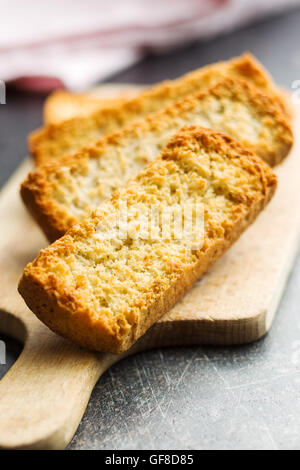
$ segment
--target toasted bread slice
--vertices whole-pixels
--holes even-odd
[[[117,189],[123,186],[131,178],[144,168],[149,161],[156,157],[172,136],[185,125],[201,125],[231,135],[272,165],[281,161],[288,152],[292,144],[292,133],[281,112],[271,99],[244,81],[227,78],[211,89],[195,97],[189,97],[161,112],[153,115],[101,140],[96,144],[74,155],[66,156],[38,168],[29,175],[21,187],[21,194],[24,202],[51,242],[61,236],[74,224],[84,219]]]
[[[135,85],[119,85],[102,85],[98,88],[85,93],[74,93],[63,90],[56,91],[50,94],[45,101],[43,112],[44,121],[45,125],[53,124],[57,124],[74,117],[87,115],[107,107],[118,106],[135,97],[140,92],[142,87]]]
[[[68,153],[72,153],[87,145],[94,143],[102,136],[107,135],[135,121],[158,111],[187,96],[196,94],[208,88],[226,76],[241,77],[246,79],[256,86],[276,96],[279,106],[286,107],[280,92],[276,89],[274,83],[258,61],[248,53],[240,57],[227,61],[207,66],[186,75],[176,80],[163,82],[143,92],[135,98],[124,103],[99,110],[87,115],[67,120],[60,124],[47,126],[32,133],[29,138],[29,148],[37,164],[40,164]]]
[[[230,137],[203,128],[191,127],[182,130],[153,162],[121,191],[116,193],[89,218],[80,224],[72,227],[66,235],[44,250],[25,269],[19,285],[19,291],[30,309],[47,325],[54,331],[88,348],[116,353],[125,352],[156,321],[174,305],[203,273],[222,255],[256,217],[272,196],[276,187],[276,177],[269,166]],[[139,227],[154,208],[159,214],[169,213],[175,208],[181,210],[179,220],[183,221],[186,205],[193,208],[202,207],[204,218],[203,231],[191,223],[180,236],[175,230],[165,230],[166,219],[159,217],[154,231],[146,231],[140,236]],[[127,209],[126,231],[120,222],[124,205]]]

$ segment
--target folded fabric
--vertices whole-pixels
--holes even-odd
[[[142,58],[148,50],[161,51],[192,40],[211,37],[226,32],[263,16],[300,4],[300,0],[117,0],[110,2],[103,0],[46,0],[42,1],[30,0],[0,0],[1,17],[6,20],[1,22],[0,35],[0,80],[13,81],[20,86],[37,91],[51,89],[62,86],[75,90],[87,88],[98,81],[131,65]]]

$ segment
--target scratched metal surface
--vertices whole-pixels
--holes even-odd
[[[272,330],[265,338],[254,344],[238,347],[216,348],[198,347],[172,348],[149,352],[127,359],[111,368],[100,380],[95,389],[81,424],[69,448],[74,449],[174,449],[178,448],[229,449],[300,449],[300,318],[299,313],[300,257],[292,273]],[[299,28],[300,9],[215,40],[193,45],[165,56],[151,57],[108,81],[149,83],[176,76],[207,63],[237,55],[246,50],[252,51],[269,69],[280,84],[290,87],[292,81],[300,78]],[[24,157],[25,141],[28,132],[39,125],[41,121],[42,98],[9,91],[6,105],[0,106],[0,186],[4,183]],[[14,361],[20,348],[14,341],[4,338],[7,345],[7,365],[0,365],[0,378]]]
[[[115,365],[99,380],[80,426],[69,448],[74,449],[300,449],[300,317],[299,313],[300,271],[300,256],[290,279],[272,330],[265,338],[253,344],[237,347],[195,347],[171,348],[143,353]]]

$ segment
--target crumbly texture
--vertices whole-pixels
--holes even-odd
[[[66,235],[44,250],[25,269],[19,285],[19,291],[32,311],[54,331],[86,347],[100,351],[119,353],[126,350],[186,292],[192,285],[229,247],[255,218],[273,195],[277,182],[276,177],[269,166],[228,136],[198,127],[184,128],[154,161],[122,190],[118,192],[87,220],[71,228]],[[162,236],[162,218],[158,223],[158,236],[144,237],[136,236],[136,231],[144,217],[153,206],[161,210],[177,207],[183,208],[186,204],[203,207],[204,221],[202,245],[192,247],[190,240],[198,239],[193,225],[182,239],[171,230]],[[125,236],[116,231],[113,236],[104,237],[114,225],[120,223],[120,206],[125,203],[128,209],[128,229]]]
[[[74,93],[63,90],[56,91],[50,94],[45,101],[43,112],[44,121],[45,125],[53,124],[57,124],[74,117],[89,115],[92,113],[111,106],[116,107],[137,96],[139,87],[138,86],[128,85],[118,86],[118,89],[111,85],[102,85],[101,90],[91,90],[90,92],[82,93]]]
[[[145,91],[135,98],[124,103],[114,105],[91,113],[85,116],[79,116],[59,124],[47,126],[32,133],[29,138],[29,148],[37,164],[43,163],[66,154],[75,152],[85,146],[94,143],[102,136],[110,134],[134,121],[138,120],[150,114],[158,111],[187,96],[196,94],[208,88],[226,76],[237,77],[242,77],[263,90],[271,94],[279,107],[289,113],[281,94],[274,84],[272,80],[259,62],[249,54],[245,54],[240,57],[227,61],[207,66],[183,76],[176,80],[163,82]]]
[[[123,186],[128,180],[136,175],[158,154],[171,138],[175,134],[185,125],[199,125],[231,135],[272,165],[280,162],[287,154],[292,144],[292,133],[281,112],[271,99],[245,81],[227,78],[211,89],[195,97],[189,97],[159,113],[155,114],[116,133],[101,139],[98,143],[74,155],[63,157],[38,168],[27,177],[21,188],[21,195],[26,205],[51,242],[61,236],[74,224],[84,219],[117,189]]]

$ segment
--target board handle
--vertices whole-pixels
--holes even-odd
[[[28,334],[23,351],[15,363],[0,382],[0,449],[62,449],[66,447],[72,438],[80,422],[95,384],[104,371],[119,359],[119,356],[108,354],[99,354],[84,350],[54,334],[37,320]]]

